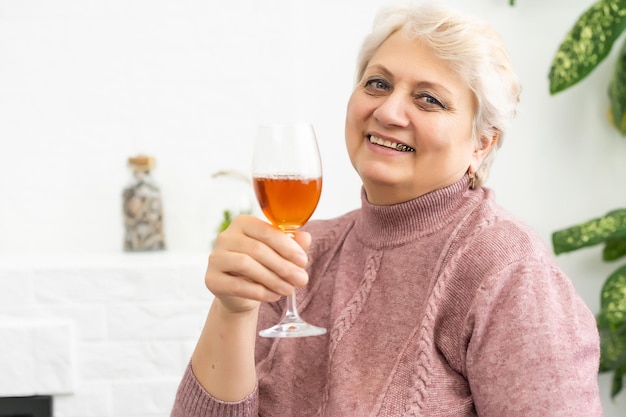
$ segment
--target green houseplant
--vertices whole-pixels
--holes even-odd
[[[598,0],[580,16],[568,33],[556,52],[549,73],[550,93],[554,95],[582,81],[608,56],[617,40],[626,28],[626,0]],[[623,265],[610,274],[604,283],[601,292],[601,304],[600,311],[597,315],[597,323],[601,341],[601,355],[600,372],[613,372],[611,394],[613,398],[622,390],[624,377],[626,373],[626,265]],[[602,257],[604,261],[615,261],[626,255],[626,209],[616,209],[603,216],[554,232],[552,236],[553,249],[557,255],[600,244],[604,245]],[[622,136],[626,136],[626,42],[620,48],[608,87],[610,103],[609,120]]]

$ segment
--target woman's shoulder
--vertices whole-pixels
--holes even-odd
[[[537,231],[517,215],[497,203],[492,193],[488,191],[484,200],[469,217],[466,226],[467,230],[458,245],[461,252],[473,253],[485,260],[497,263],[510,263],[524,259],[535,258],[549,263],[553,262],[553,256],[546,243],[537,232]]]

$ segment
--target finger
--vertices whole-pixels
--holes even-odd
[[[294,291],[294,285],[302,285],[308,281],[308,277],[305,271],[301,268],[283,259],[273,251],[260,242],[249,239],[239,242],[238,251],[226,251],[218,250],[213,252],[209,258],[209,271],[216,271],[243,278],[251,282],[257,283],[275,294],[288,295]]]
[[[253,225],[256,227],[246,227],[242,230],[246,235],[252,239],[261,241],[271,248],[279,255],[283,258],[301,267],[305,266],[307,262],[307,256],[305,250],[295,239],[277,229],[268,223],[255,219],[261,223]],[[299,238],[306,242],[306,235]]]
[[[306,264],[306,254],[301,246],[293,239],[267,223],[253,216],[244,216],[235,217],[228,229],[219,235],[210,258],[210,263],[214,264],[220,271],[243,277],[266,286],[272,291],[280,294],[287,295],[291,294],[294,290],[293,286],[304,286],[308,281],[308,276],[304,268]],[[308,239],[308,235],[304,235],[300,238],[305,245]],[[291,260],[284,257],[291,255]]]
[[[295,241],[299,244],[302,249],[306,252],[310,246],[312,238],[311,237],[310,233],[302,231],[300,232],[296,232],[294,236]]]
[[[304,286],[308,281],[308,274],[304,268],[285,259],[272,248],[259,241],[252,239],[247,239],[240,242],[240,252],[231,252],[227,267],[228,267],[230,272],[236,275],[243,276],[251,280],[265,285],[271,290],[284,295],[291,294],[294,290],[293,286]]]
[[[275,302],[283,296],[270,290],[266,287],[256,282],[251,281],[245,278],[223,273],[215,275],[211,283],[210,291],[218,298],[219,298],[233,310],[247,310],[255,307],[258,302]]]
[[[279,277],[295,286],[304,286],[308,281],[308,276],[304,270],[307,262],[307,255],[302,246],[292,238],[269,224],[253,216],[238,216],[232,224],[233,228],[222,235],[219,243],[224,245],[224,248],[236,252],[247,254]],[[248,271],[237,270],[231,272],[255,279],[248,275]],[[298,238],[306,245],[309,239],[308,233]],[[242,268],[249,264],[241,264]]]
[[[304,267],[306,264],[306,255],[298,245],[290,237],[286,237],[288,241],[289,245],[297,245],[303,256],[298,258],[295,263],[286,258],[273,247],[267,245],[261,241],[250,239],[242,242],[243,250],[244,254],[249,254],[250,258],[257,262],[265,268],[263,272],[269,274],[267,279],[274,279],[283,280],[294,286],[304,286],[308,281],[308,275]],[[249,263],[250,259],[243,259],[241,266],[243,269],[243,275],[246,276],[254,271],[255,266],[253,262]]]

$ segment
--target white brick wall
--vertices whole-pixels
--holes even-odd
[[[177,387],[203,324],[211,299],[203,281],[206,255],[177,255],[165,252],[144,254],[124,254],[76,259],[23,257],[0,260],[0,396],[44,394],[54,394],[54,417],[129,417],[168,416]]]
[[[74,388],[74,372],[76,368],[74,349],[75,340],[72,323],[68,321],[53,321],[40,319],[38,320],[12,320],[3,322],[0,326],[0,380],[0,396],[15,396],[34,395],[38,393],[57,394],[70,394]]]

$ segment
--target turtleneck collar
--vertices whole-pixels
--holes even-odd
[[[460,180],[444,188],[430,192],[415,199],[401,203],[387,206],[373,205],[367,199],[364,189],[361,190],[362,207],[359,215],[355,223],[355,232],[359,239],[369,246],[381,248],[402,244],[436,231],[457,217],[457,213],[469,209],[477,199],[480,199],[483,194],[483,189],[470,190],[469,185],[470,181],[468,176],[463,176]]]

